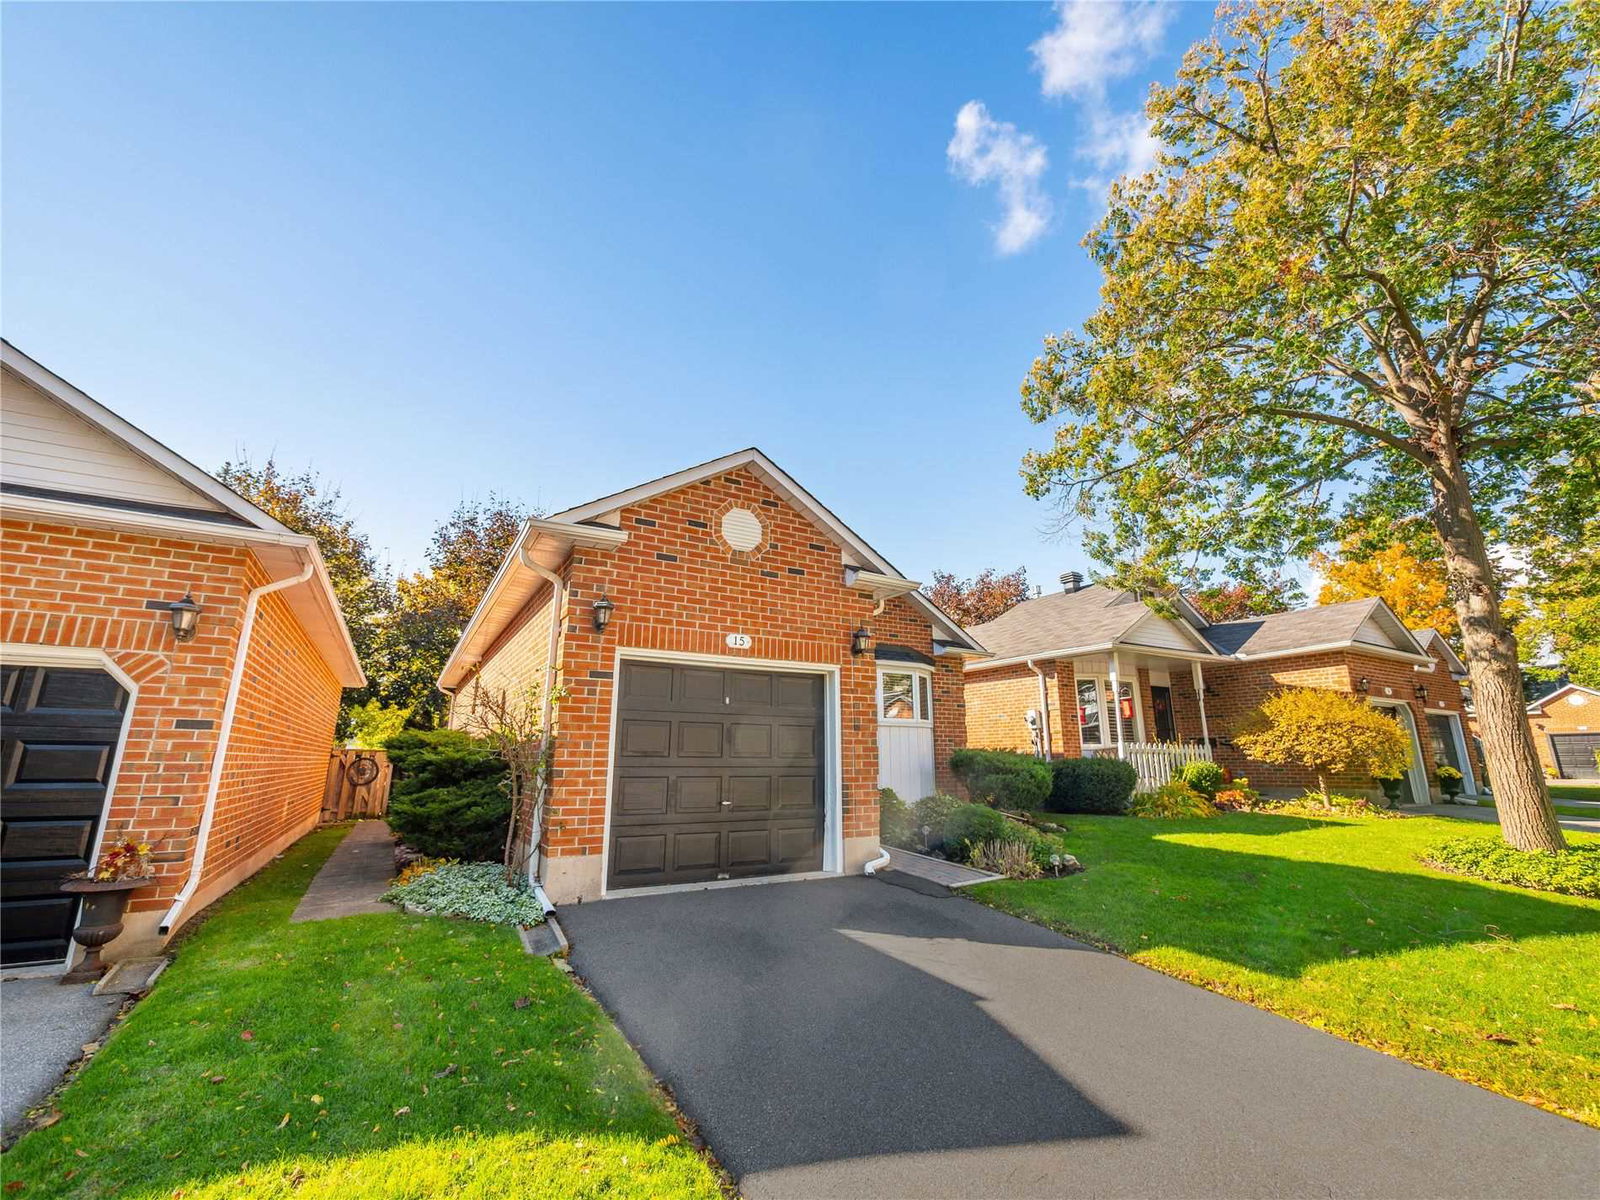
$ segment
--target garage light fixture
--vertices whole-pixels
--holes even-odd
[[[609,599],[607,595],[603,594],[592,606],[592,615],[593,625],[596,632],[603,633],[608,625],[615,606]]]
[[[871,648],[871,634],[865,627],[860,627],[853,632],[851,638],[851,655],[858,656],[864,654]]]
[[[1370,680],[1364,676],[1357,679],[1355,686],[1357,692],[1363,694],[1369,693],[1370,687]]]
[[[174,636],[177,641],[186,642],[194,638],[199,614],[203,611],[202,606],[195,602],[190,594],[186,594],[182,599],[169,603],[167,607]]]
[[[1426,701],[1428,697],[1428,690],[1425,684],[1418,683],[1415,688],[1415,696],[1420,701]]]

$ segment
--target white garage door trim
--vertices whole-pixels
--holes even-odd
[[[842,804],[842,771],[840,673],[838,665],[761,659],[751,657],[686,653],[635,648],[618,648],[613,658],[605,783],[605,816],[602,834],[601,898],[617,898],[790,881],[842,874],[844,859]],[[609,889],[606,867],[611,853],[611,816],[621,675],[624,661],[635,661],[814,674],[824,678],[824,818],[822,871],[734,880]]]

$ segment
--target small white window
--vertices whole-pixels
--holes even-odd
[[[931,721],[931,682],[927,673],[906,669],[886,669],[879,672],[879,716],[882,721]]]

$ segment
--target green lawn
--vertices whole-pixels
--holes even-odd
[[[157,1197],[326,1198],[526,1197],[719,1197],[714,1173],[680,1133],[644,1066],[598,1007],[547,959],[528,957],[508,929],[396,913],[294,925],[286,922],[305,886],[345,832],[334,828],[310,835],[250,883],[230,895],[183,946],[174,964],[60,1099],[61,1120],[24,1138],[2,1161],[7,1194],[153,1200]]]
[[[986,903],[1107,946],[1140,963],[1417,1063],[1600,1126],[1600,901],[1523,890],[1435,872],[1415,861],[1415,852],[1447,837],[1498,836],[1494,828],[1435,818],[1372,820],[1233,814],[1203,821],[1067,816],[1067,844],[1088,870],[1062,879],[986,884],[969,890]],[[1570,840],[1596,842],[1600,836],[1568,833]]]
[[[1600,782],[1592,783],[1565,781],[1551,781],[1548,786],[1552,800],[1578,800],[1594,802],[1600,802]]]

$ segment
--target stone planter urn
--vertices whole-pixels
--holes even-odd
[[[156,883],[153,875],[115,880],[67,879],[59,886],[64,893],[83,895],[83,904],[78,924],[71,936],[86,952],[82,960],[60,980],[63,985],[97,981],[108,968],[101,958],[101,949],[123,932],[123,916],[132,892]]]
[[[1380,778],[1378,781],[1381,787],[1385,800],[1385,807],[1391,809],[1398,808],[1403,795],[1403,782],[1400,777]]]

